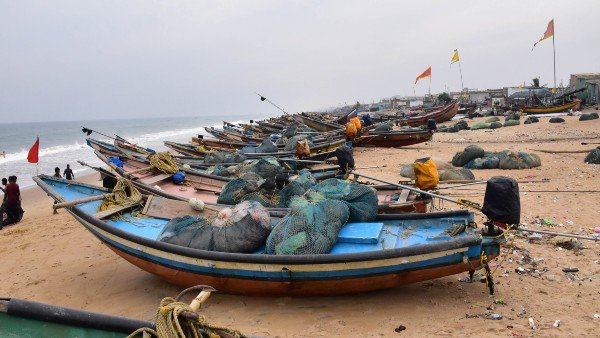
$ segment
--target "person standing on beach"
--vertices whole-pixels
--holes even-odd
[[[6,192],[7,179],[6,178],[2,178],[2,186],[0,188],[5,195]]]
[[[55,167],[55,171],[53,177],[57,178],[61,178],[62,177],[60,173],[60,169],[59,167]]]
[[[67,180],[73,180],[75,178],[74,175],[73,171],[70,169],[70,165],[68,164],[67,163],[67,168],[65,169],[63,174]]]
[[[18,177],[14,176],[9,176],[8,180],[8,184],[6,185],[4,199],[4,205],[6,209],[8,215],[10,219],[16,220],[18,215],[20,211],[20,204],[21,198],[19,186],[16,182]]]

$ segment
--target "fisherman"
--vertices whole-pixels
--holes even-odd
[[[17,177],[13,175],[8,177],[8,183],[5,188],[5,191],[3,204],[7,212],[9,219],[16,220],[18,215],[20,212],[20,206],[21,198],[20,191],[19,187],[17,183]]]
[[[65,169],[63,174],[67,180],[73,180],[75,178],[74,175],[73,171],[70,169],[70,165],[68,164],[67,163],[67,168]]]
[[[60,168],[59,167],[55,167],[55,169],[53,177],[57,178],[61,178],[62,177],[60,172]]]

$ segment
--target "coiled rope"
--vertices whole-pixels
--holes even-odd
[[[151,166],[162,172],[166,174],[173,174],[179,171],[179,167],[175,162],[172,155],[166,151],[161,153],[157,153],[148,155],[148,159]]]
[[[241,338],[246,336],[239,331],[225,327],[209,324],[203,316],[197,315],[191,306],[178,300],[184,294],[189,291],[197,290],[202,285],[184,290],[176,299],[169,297],[163,298],[158,309],[155,322],[156,330],[149,328],[141,328],[130,334],[127,338],[131,338],[136,337],[139,333],[144,333],[144,337],[149,336],[163,338],[199,338],[207,336],[211,338],[228,337]],[[195,316],[189,316],[190,313]],[[192,317],[198,317],[193,320]]]
[[[142,199],[142,195],[137,189],[130,181],[122,179],[118,179],[117,183],[113,189],[112,193],[107,195],[103,200],[102,204],[98,207],[98,211],[103,211],[115,208],[120,206],[133,205],[140,203]]]

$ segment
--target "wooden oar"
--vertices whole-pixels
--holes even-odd
[[[82,198],[77,199],[66,202],[64,202],[53,204],[53,209],[57,209],[74,206],[75,205],[94,201],[101,200],[113,194],[101,194],[103,195],[99,195]]]
[[[361,174],[354,172],[350,172],[357,177],[362,177],[373,180],[383,183],[412,191],[418,193],[454,203],[481,211],[481,207],[480,204],[470,201],[462,199],[456,199],[426,191],[409,186],[398,184],[391,182],[372,177]]]
[[[582,145],[595,145],[600,144],[600,143],[592,142],[581,142]]]
[[[529,229],[517,228],[516,231],[523,231],[525,232],[536,233],[554,235],[558,236],[576,238],[581,239],[598,241],[600,238],[598,237],[586,236],[573,234],[556,232],[543,230],[535,230]]]

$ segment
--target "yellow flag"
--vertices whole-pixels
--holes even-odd
[[[451,60],[451,64],[459,61],[459,56],[457,48],[456,50],[455,48],[454,53]]]

